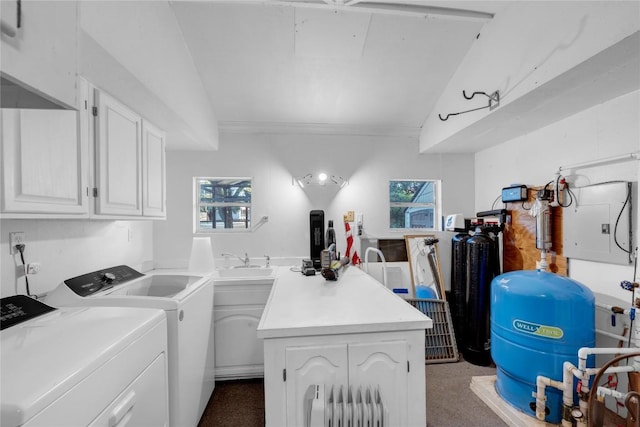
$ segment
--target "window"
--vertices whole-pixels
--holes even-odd
[[[438,218],[440,218],[439,187],[439,181],[435,180],[389,180],[389,187],[390,219],[390,229],[425,229],[434,230],[438,229]]]
[[[196,199],[195,211],[196,215],[196,232],[208,232],[236,230],[250,230],[251,224],[251,205],[252,183],[251,178],[194,178]]]

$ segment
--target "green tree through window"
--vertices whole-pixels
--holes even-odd
[[[435,180],[390,180],[389,185],[390,223],[390,229],[414,229],[418,228],[437,229],[438,208],[438,186],[439,182]]]
[[[208,232],[219,230],[246,230],[251,228],[251,205],[252,183],[250,178],[194,178],[196,188],[197,200],[196,212],[197,216],[197,231]]]

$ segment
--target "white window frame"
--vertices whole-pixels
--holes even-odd
[[[413,232],[420,231],[424,231],[429,232],[442,230],[442,200],[441,196],[442,190],[442,181],[437,179],[411,178],[404,178],[400,179],[389,179],[387,185],[387,201],[389,205],[387,210],[389,225],[389,230],[393,232],[405,232],[409,231]],[[433,190],[434,192],[433,203],[398,202],[392,202],[389,190],[391,183],[397,181],[428,182],[433,183]],[[394,228],[391,225],[391,209],[395,207],[406,208],[433,208],[434,215],[433,222],[433,227]]]
[[[200,181],[205,180],[243,181],[249,181],[253,191],[253,179],[250,177],[219,177],[199,176],[193,178],[193,199],[194,197],[193,210],[194,214],[193,218],[194,222],[193,227],[195,234],[230,233],[244,233],[252,231],[252,221],[251,217],[253,212],[252,202],[253,194],[251,198],[251,202],[245,203],[238,202],[232,203],[219,202],[205,203],[201,203],[200,192]],[[200,227],[200,212],[202,206],[225,207],[243,207],[247,208],[250,216],[248,227],[244,228],[206,228]]]

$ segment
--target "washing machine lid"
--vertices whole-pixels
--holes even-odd
[[[137,309],[114,307],[69,307],[59,309],[2,330],[0,334],[0,423],[3,427],[19,426],[48,406],[129,345],[167,318],[163,310]]]
[[[186,272],[164,270],[160,272],[153,271],[147,274],[143,274],[125,265],[119,265],[89,273],[66,280],[47,295],[45,302],[55,307],[70,306],[112,306],[157,308],[165,310],[177,310],[181,303],[203,286],[208,284],[212,286],[211,275],[196,275]]]

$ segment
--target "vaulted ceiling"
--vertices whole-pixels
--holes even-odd
[[[176,1],[170,3],[217,119],[220,131],[294,131],[330,133],[385,134],[416,136],[437,99],[465,55],[501,3],[497,2],[421,1],[418,7],[407,7],[407,2],[377,4],[354,2],[353,7],[329,5],[323,2],[306,1],[298,2],[277,1],[267,2]]]

